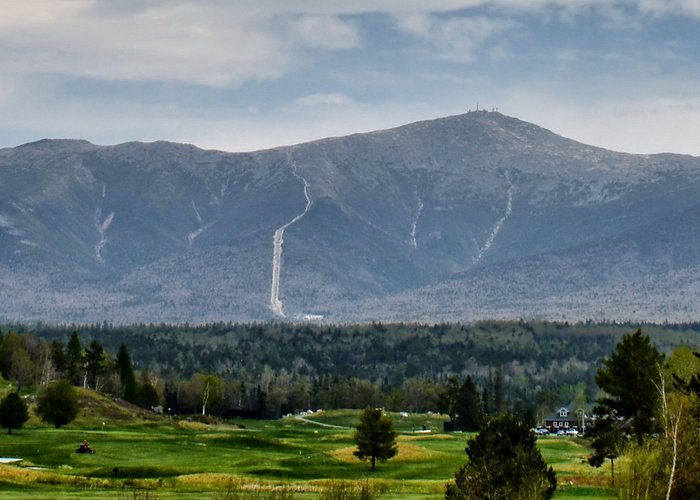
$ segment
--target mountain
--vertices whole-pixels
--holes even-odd
[[[0,151],[0,321],[97,322],[175,322],[244,321],[319,316],[331,321],[466,321],[482,318],[518,318],[680,321],[699,319],[700,298],[700,158],[670,154],[650,155],[622,154],[578,143],[536,126],[498,113],[478,111],[374,132],[249,153],[229,153],[164,142],[99,146],[75,140],[44,140]]]

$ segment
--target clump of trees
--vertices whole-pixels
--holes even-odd
[[[209,399],[206,412],[216,414],[220,407],[232,409],[245,408],[273,416],[310,408],[359,408],[381,406],[401,411],[420,412],[436,409],[436,398],[446,386],[450,377],[458,376],[460,386],[469,375],[477,388],[485,414],[498,414],[507,409],[532,422],[562,404],[582,396],[588,402],[596,396],[595,373],[599,359],[611,352],[615,344],[631,328],[625,325],[512,321],[484,321],[471,324],[398,324],[332,325],[277,322],[249,324],[214,323],[202,325],[137,324],[131,325],[90,324],[73,327],[46,325],[11,325],[16,332],[33,332],[37,338],[67,342],[73,330],[78,330],[81,339],[97,340],[108,353],[117,353],[122,342],[128,345],[135,369],[149,369],[149,381],[162,397],[169,396],[166,407],[202,413],[202,394],[188,393],[198,387],[197,374],[217,377],[221,383],[220,399]],[[697,325],[648,326],[664,350],[696,334]],[[100,378],[101,390],[118,395],[108,369]],[[84,385],[82,368],[78,367],[78,380],[73,384]],[[137,375],[137,385],[145,382]]]
[[[697,431],[700,421],[700,353],[691,353],[686,347],[677,348],[667,361],[647,337],[638,330],[624,336],[596,374],[596,380],[604,393],[594,410],[598,417],[590,433],[594,452],[588,457],[591,465],[599,467],[609,458],[611,465],[611,472],[614,484],[615,459],[624,456],[626,460],[620,474],[620,499],[657,498],[675,499],[700,498],[700,436]]]

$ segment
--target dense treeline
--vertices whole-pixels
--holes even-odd
[[[73,331],[84,348],[83,361],[88,353],[100,349],[99,373],[89,372],[85,362],[79,374],[72,373],[73,384],[87,384],[109,393],[124,396],[126,380],[120,372],[116,355],[124,344],[139,378],[129,390],[133,400],[145,386],[154,389],[158,400],[167,407],[216,414],[232,410],[248,410],[271,416],[307,408],[361,408],[370,405],[383,405],[397,410],[420,411],[434,410],[449,411],[449,392],[470,378],[487,413],[510,408],[532,420],[559,405],[575,401],[593,401],[598,390],[593,379],[600,360],[610,352],[621,337],[638,325],[614,324],[488,321],[472,324],[405,324],[327,325],[280,323],[248,324],[217,323],[199,326],[165,324],[116,326],[106,324],[61,326],[12,324],[3,326],[4,335],[0,347],[0,367],[4,376],[24,384],[46,381],[55,367],[51,360],[68,350]],[[678,325],[644,325],[644,330],[665,353],[681,344],[700,345],[700,323]]]

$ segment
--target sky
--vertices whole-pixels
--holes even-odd
[[[248,151],[379,129],[481,109],[495,110],[544,127],[556,133],[589,144],[632,153],[676,152],[700,156],[700,0],[151,0],[0,0],[0,148],[47,138],[85,139],[97,144],[165,140],[230,151]]]

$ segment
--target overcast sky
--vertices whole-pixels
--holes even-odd
[[[170,140],[230,151],[246,151],[395,126],[415,121],[462,113],[478,106],[529,121],[579,141],[621,151],[647,153],[668,151],[700,155],[700,0],[181,0],[0,0],[0,148],[45,138],[82,138],[101,145],[132,141]]]

